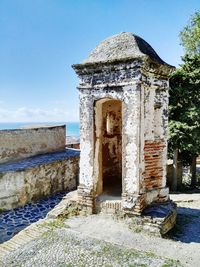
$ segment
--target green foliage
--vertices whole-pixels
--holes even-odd
[[[170,93],[169,108],[169,154],[172,159],[173,150],[177,147],[181,154],[185,164],[191,164],[191,160],[192,156],[200,154],[200,87],[200,54],[195,55],[184,55],[183,60],[184,64],[178,69],[173,74],[170,80],[170,86],[171,88],[169,92]]]
[[[5,210],[0,208],[0,214],[4,212],[4,211]]]
[[[44,227],[53,228],[51,229],[56,228],[68,228],[68,227],[63,221],[65,220],[62,218],[57,218],[53,220],[48,222],[43,223],[41,226]]]
[[[176,261],[171,259],[167,259],[163,265],[161,266],[164,267],[170,267],[175,266],[173,267],[177,266],[175,267],[179,266],[182,266],[180,262],[181,261]]]
[[[191,55],[200,53],[200,12],[198,11],[192,15],[188,24],[183,30],[180,34],[181,42],[185,49],[185,51],[186,53]]]

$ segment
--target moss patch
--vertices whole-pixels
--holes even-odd
[[[39,225],[39,227],[50,228],[50,229],[61,228],[69,228],[69,226],[64,223],[64,219],[62,218],[57,218],[51,221],[44,222],[43,224]]]

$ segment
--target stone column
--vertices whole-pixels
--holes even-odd
[[[139,213],[142,208],[140,208],[141,196],[139,195],[140,191],[140,145],[141,135],[140,131],[141,123],[141,112],[140,108],[141,104],[140,96],[141,94],[141,90],[140,86],[135,84],[136,85],[127,86],[124,88],[124,92],[125,98],[124,97],[123,116],[122,120],[123,124],[123,130],[122,134],[123,138],[123,174],[123,191],[122,198],[123,202],[122,204],[124,209],[130,210],[130,212],[134,211]],[[125,92],[128,91],[128,94]]]
[[[80,151],[81,149],[80,158],[80,173],[78,191],[78,195],[80,203],[86,208],[89,213],[92,213],[93,209],[93,203],[94,199],[93,190],[93,157],[94,159],[93,152],[93,101],[92,97],[88,97],[90,94],[88,89],[83,89],[79,88],[80,110]]]

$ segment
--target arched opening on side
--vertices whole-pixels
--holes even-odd
[[[120,196],[122,191],[122,101],[106,98],[96,101],[95,106],[95,115],[94,117],[95,121],[94,126],[95,124],[95,160],[94,164],[95,168],[95,176],[97,188],[96,189],[98,195],[102,194],[115,195]]]

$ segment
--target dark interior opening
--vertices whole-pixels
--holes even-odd
[[[103,192],[102,193],[112,195],[121,195],[122,189],[122,105],[121,101],[117,100],[109,100],[104,102],[102,108],[102,167]]]

